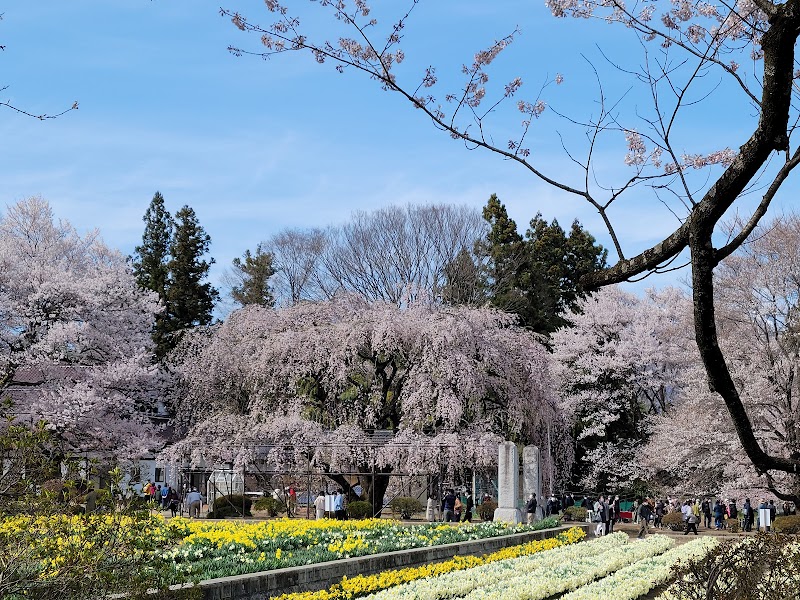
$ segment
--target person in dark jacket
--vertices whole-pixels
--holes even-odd
[[[746,498],[745,502],[742,508],[743,516],[744,520],[743,527],[746,532],[752,531],[753,520],[754,512],[749,498]]]
[[[724,518],[725,512],[725,508],[720,500],[718,499],[715,504],[713,511],[715,522],[715,529],[719,530],[723,529]]]
[[[704,520],[704,527],[711,528],[711,520],[712,516],[711,505],[710,501],[708,499],[704,499],[701,506],[701,512],[703,516]]]
[[[470,491],[467,491],[463,503],[463,511],[462,522],[471,522],[474,505],[474,501]]]
[[[638,508],[639,532],[637,537],[640,539],[644,538],[649,532],[648,525],[652,514],[652,508],[650,498],[646,498]]]
[[[442,501],[442,510],[443,522],[452,522],[454,518],[455,503],[456,497],[453,489],[448,489]]]
[[[527,501],[526,506],[527,524],[531,525],[535,521],[535,517],[538,503],[537,504],[536,493],[531,493]]]

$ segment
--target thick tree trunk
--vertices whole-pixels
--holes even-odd
[[[389,484],[392,468],[390,467],[385,467],[381,469],[376,469],[374,475],[368,473],[359,475],[356,483],[362,487],[361,496],[356,496],[353,490],[356,484],[351,484],[346,475],[338,474],[325,474],[340,487],[350,502],[355,499],[368,502],[373,505],[373,513],[375,517],[380,517],[383,507],[382,502]],[[370,467],[365,467],[365,471],[372,468]]]

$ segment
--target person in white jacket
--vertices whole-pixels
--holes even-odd
[[[325,496],[323,492],[320,492],[314,502],[316,513],[316,519],[320,519],[324,518],[325,508]]]

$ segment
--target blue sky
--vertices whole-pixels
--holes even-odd
[[[161,191],[171,212],[188,203],[211,236],[215,280],[232,259],[284,227],[323,226],[345,220],[353,210],[416,202],[449,202],[482,207],[491,193],[497,193],[521,226],[538,212],[567,226],[577,216],[604,244],[609,244],[599,219],[584,203],[546,186],[516,165],[483,151],[470,151],[432,127],[422,115],[356,72],[334,73],[332,65],[318,65],[307,55],[291,54],[267,60],[229,55],[227,45],[258,49],[258,38],[241,33],[218,12],[220,4],[268,23],[264,2],[253,0],[27,0],[0,0],[0,43],[7,48],[0,56],[1,98],[34,113],[55,113],[78,101],[81,109],[45,123],[0,109],[0,206],[37,194],[48,200],[57,214],[83,230],[98,226],[107,242],[128,254],[141,239],[143,215],[156,189]],[[525,82],[521,98],[535,97],[540,85],[563,72],[565,84],[546,88],[548,105],[583,119],[597,109],[597,88],[591,64],[600,70],[608,97],[625,97],[619,108],[634,116],[645,99],[631,88],[630,78],[610,67],[599,52],[631,68],[641,64],[641,48],[625,29],[595,22],[554,19],[540,1],[422,0],[407,30],[405,76],[434,63],[444,81],[477,51],[519,26],[523,34],[492,67],[493,82],[500,86],[518,74]],[[686,150],[707,152],[729,145],[735,148],[744,140],[753,115],[740,118],[742,99],[734,90],[709,112],[690,112],[685,135]],[[675,218],[643,189],[613,215],[631,252],[651,244],[675,227]],[[556,176],[573,177],[556,132],[572,147],[579,148],[583,135],[547,110],[531,137],[538,162]],[[598,177],[625,176],[623,138],[619,135],[596,153]],[[511,103],[491,122],[499,139],[506,139],[521,118]],[[374,16],[388,22],[405,5],[403,1],[373,2]],[[307,22],[312,33],[328,34],[329,19]]]

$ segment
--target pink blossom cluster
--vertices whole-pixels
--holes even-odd
[[[298,446],[307,442],[322,453],[316,458],[324,462],[353,460],[355,448],[364,448],[368,430],[393,430],[396,436],[380,450],[381,463],[396,468],[430,468],[433,462],[442,460],[443,444],[456,444],[475,450],[451,460],[483,465],[495,460],[496,444],[501,438],[523,434],[543,442],[547,426],[559,420],[549,376],[549,356],[545,348],[524,331],[513,326],[511,316],[492,310],[414,304],[404,308],[382,303],[369,303],[347,294],[332,301],[302,304],[279,311],[249,307],[236,312],[209,335],[194,335],[184,348],[178,368],[190,393],[179,407],[179,418],[190,426],[190,436],[181,448],[202,439],[204,453],[234,454],[263,440],[293,439]],[[342,442],[339,455],[322,446]],[[213,434],[214,430],[224,425],[238,431]]]
[[[158,402],[167,399],[168,378],[152,364],[150,335],[155,315],[161,310],[156,295],[139,289],[124,257],[104,244],[96,231],[81,237],[68,222],[55,222],[50,206],[40,198],[31,198],[10,207],[0,220],[0,364],[0,382],[25,382],[25,387],[12,392],[13,410],[23,422],[44,419],[68,450],[104,450],[115,456],[135,457],[157,444],[157,430],[149,418],[158,411]]]

